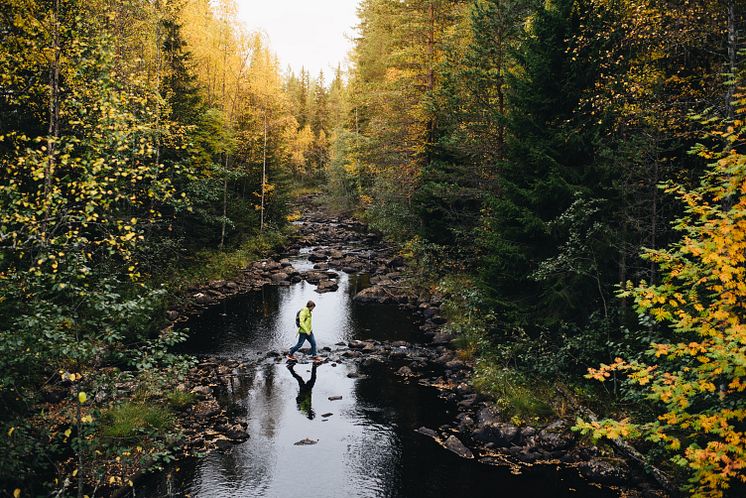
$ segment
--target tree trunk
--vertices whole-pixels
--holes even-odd
[[[260,231],[264,231],[265,203],[265,192],[266,176],[267,154],[267,144],[268,132],[267,113],[265,108],[264,119],[264,135],[263,158],[262,180],[261,189],[261,202],[260,225]]]
[[[727,0],[727,46],[729,82],[726,86],[725,103],[726,116],[731,121],[734,117],[733,99],[736,85],[736,76],[737,39],[735,13],[735,0]]]
[[[56,160],[56,147],[59,136],[59,94],[60,90],[59,85],[60,42],[59,31],[60,0],[55,0],[53,30],[53,46],[54,54],[49,69],[49,119],[47,141],[47,160],[44,175],[44,194],[45,212],[42,224],[42,234],[43,244],[47,243],[48,222],[51,215],[50,211],[51,199]]]
[[[654,163],[652,190],[651,228],[651,244],[650,249],[657,249],[657,222],[658,212],[657,208],[658,196],[659,170],[659,163],[657,154]],[[656,266],[654,262],[651,262],[650,269],[650,284],[654,286],[656,279]]]
[[[222,220],[221,237],[219,247],[221,251],[224,249],[224,243],[226,230],[227,214],[227,201],[228,179],[228,154],[226,151],[224,165],[225,169],[224,174],[223,197],[223,213]]]
[[[428,17],[429,25],[427,37],[428,65],[427,85],[428,91],[428,97],[431,97],[434,90],[435,82],[435,14],[433,0],[428,3]],[[435,133],[436,123],[434,114],[430,113],[429,120],[427,124],[427,150],[429,150],[435,139]],[[429,157],[426,157],[426,162],[429,162]]]

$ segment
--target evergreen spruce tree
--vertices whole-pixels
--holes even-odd
[[[460,48],[457,41],[446,49],[447,56],[442,66],[442,84],[433,97],[438,124],[430,153],[431,160],[423,171],[423,184],[417,196],[418,206],[425,237],[434,242],[457,246],[462,257],[466,248],[472,254],[474,229],[479,219],[484,195],[495,191],[497,176],[505,154],[507,99],[507,85],[506,76],[512,64],[512,51],[519,38],[531,2],[524,0],[474,0],[469,8],[467,42],[465,48]]]
[[[565,212],[572,203],[585,166],[590,163],[592,152],[588,138],[580,127],[574,128],[574,111],[583,89],[582,62],[570,60],[567,56],[568,42],[572,37],[574,27],[573,0],[555,0],[547,3],[538,10],[516,56],[517,67],[509,81],[510,112],[508,116],[507,158],[500,170],[496,194],[488,197],[480,235],[480,246],[484,255],[481,272],[481,279],[504,320],[517,325],[550,325],[570,313],[566,281],[547,279],[538,282],[532,277],[539,268],[540,263],[557,254],[560,234],[553,232],[551,222]]]

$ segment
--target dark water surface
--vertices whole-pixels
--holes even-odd
[[[250,439],[225,451],[215,452],[203,459],[179,464],[179,470],[156,477],[136,496],[247,497],[511,497],[617,496],[612,491],[595,488],[579,479],[574,472],[543,466],[525,469],[520,475],[512,475],[509,470],[462,459],[428,438],[413,431],[420,426],[435,428],[453,421],[454,407],[439,397],[436,390],[399,380],[385,365],[324,364],[315,369],[309,364],[300,363],[291,369],[285,364],[264,363],[249,370],[233,387],[221,393],[222,400],[234,414],[246,414]],[[360,278],[341,275],[339,291],[320,295],[312,291],[315,287],[304,282],[288,288],[267,287],[262,291],[229,300],[190,322],[191,336],[183,350],[196,354],[210,354],[250,360],[271,350],[285,351],[295,341],[294,314],[309,298],[317,302],[313,327],[320,347],[355,338],[395,339],[413,340],[418,332],[409,315],[393,307],[358,305],[351,301],[357,287],[364,283]],[[305,438],[318,440],[318,444],[298,447],[293,443]],[[342,396],[342,400],[330,401],[331,396]],[[351,372],[362,377],[348,378]]]

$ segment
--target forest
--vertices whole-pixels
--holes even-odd
[[[188,402],[175,386],[195,362],[173,349],[187,334],[165,324],[165,309],[191,286],[233,274],[292,239],[297,195],[314,192],[333,212],[353,213],[395,247],[405,260],[411,284],[440,295],[461,355],[474,363],[473,385],[484,394],[517,406],[516,418],[533,416],[557,389],[569,390],[600,414],[599,420],[577,415],[575,432],[594,440],[629,440],[650,463],[672,475],[683,494],[704,497],[735,496],[746,486],[746,91],[744,80],[746,3],[735,0],[362,0],[350,63],[320,75],[283,68],[265,36],[242,27],[234,0],[0,0],[0,494],[12,496],[93,496],[91,490],[127,487],[128,467],[146,469],[171,464],[180,435],[172,430],[175,406]],[[142,412],[149,422],[136,438],[118,437],[118,418],[128,410]],[[125,380],[138,387],[130,397],[120,397],[109,387]]]

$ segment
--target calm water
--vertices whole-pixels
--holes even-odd
[[[413,431],[420,426],[435,428],[453,421],[454,407],[438,397],[438,391],[398,380],[384,365],[324,364],[315,369],[301,362],[292,369],[283,363],[262,362],[219,396],[233,413],[246,414],[251,439],[224,452],[215,452],[203,459],[180,464],[179,470],[156,477],[137,496],[246,497],[439,497],[443,496],[508,497],[617,496],[612,492],[591,487],[572,473],[546,467],[530,468],[520,475],[512,475],[509,470],[459,458],[430,439]],[[314,327],[319,347],[354,338],[398,339],[411,340],[418,333],[408,314],[393,307],[356,305],[350,300],[361,280],[341,274],[339,291],[320,295],[312,291],[315,287],[304,282],[288,288],[272,288],[233,299],[208,311],[189,324],[192,335],[184,350],[197,354],[213,354],[250,360],[271,350],[284,351],[295,342],[294,314],[309,299],[315,300]],[[308,437],[319,442],[315,445],[297,446],[293,443]],[[342,396],[341,400],[329,401],[332,396]],[[347,377],[351,372],[362,377]]]

